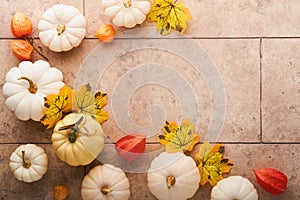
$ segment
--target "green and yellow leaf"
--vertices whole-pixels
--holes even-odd
[[[195,130],[193,123],[188,119],[186,119],[182,121],[180,126],[179,126],[174,122],[170,122],[166,121],[163,128],[164,134],[165,135],[159,135],[158,138],[161,144],[165,145],[166,147],[166,151],[170,153],[189,151],[193,151],[192,150],[195,144],[199,142],[200,138],[199,135],[194,133],[194,128]]]
[[[94,95],[89,84],[86,84],[81,87],[79,91],[74,91],[73,100],[73,110],[75,110],[79,113],[83,113],[91,115],[93,117],[101,124],[108,119],[108,113],[103,108],[106,104],[107,100],[107,96],[106,93],[100,92],[99,92]]]
[[[72,93],[73,93],[72,89],[68,87],[65,85],[60,89],[59,94],[55,95],[56,94],[51,94],[45,97],[44,100],[44,105],[46,109],[44,115],[41,119],[41,121],[47,128],[51,128],[55,126],[55,125],[62,117],[62,113],[64,112],[68,112],[72,110]]]
[[[216,144],[213,146],[208,142],[207,142],[200,146],[198,154],[197,153],[196,158],[199,162],[198,168],[201,176],[201,179],[200,184],[203,185],[208,182],[211,186],[215,186],[222,178],[223,180],[223,174],[225,173],[229,173],[232,168],[233,164],[232,161],[226,158],[223,158],[224,150],[225,149],[224,145],[220,144]]]
[[[192,17],[188,8],[186,8],[183,2],[177,2],[177,0],[173,1],[174,0],[154,0],[154,2],[147,16],[148,21],[153,22],[157,22],[157,26],[156,26],[160,33],[160,34],[164,35],[168,34],[171,30],[172,28],[179,32],[184,33],[187,27],[186,21],[192,19]]]

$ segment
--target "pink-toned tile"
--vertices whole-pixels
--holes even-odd
[[[263,114],[263,142],[300,142],[300,101],[299,103],[300,95],[300,47],[299,49],[300,40],[263,40],[262,47],[262,54],[263,58],[262,69],[263,86],[262,90]]]
[[[156,135],[160,133],[164,120],[172,120],[179,123],[187,108],[192,107],[194,103],[191,98],[187,100],[184,106],[181,102],[185,97],[190,86],[196,99],[200,114],[198,119],[200,123],[195,125],[199,128],[199,132],[204,140],[210,124],[212,100],[210,96],[210,91],[201,73],[197,72],[192,64],[188,62],[184,55],[177,55],[164,50],[164,48],[151,50],[147,48],[143,48],[143,42],[155,42],[155,40],[136,40],[141,47],[140,49],[120,55],[114,50],[114,46],[122,49],[123,40],[100,46],[95,55],[96,59],[90,62],[86,69],[90,68],[90,66],[97,66],[102,60],[97,58],[104,58],[110,54],[115,55],[114,59],[107,65],[100,78],[96,76],[89,75],[91,81],[97,83],[98,88],[108,92],[108,105],[105,107],[108,111],[110,115],[110,120],[103,125],[105,131],[111,141],[116,141],[126,133],[137,132],[141,128],[131,129],[127,129],[128,124],[120,124],[120,120],[124,115],[128,114],[133,124],[138,127],[146,127],[153,122],[155,117],[159,119],[164,113],[151,115],[151,107],[158,104],[162,106],[166,115],[163,120],[155,125],[155,129],[152,133],[148,128],[147,131],[148,141],[157,142]],[[259,141],[259,132],[260,128],[259,119],[260,102],[259,85],[260,72],[259,71],[259,40],[198,40],[198,42],[207,52],[219,73],[225,88],[226,117],[220,141],[232,141],[255,142]],[[187,83],[188,86],[178,93],[179,90],[172,84],[160,84],[160,80],[155,80],[139,85],[134,82],[142,83],[141,77],[133,76],[146,66],[151,66],[151,64],[159,64],[161,69],[165,67],[176,72],[176,74],[169,75],[175,80],[182,78],[182,84]],[[135,87],[132,91],[127,88],[123,88],[126,92],[123,97],[115,93],[115,89],[120,87],[120,81],[124,81],[126,77],[130,79],[129,83]],[[122,107],[117,107],[112,103],[117,99],[123,100]],[[129,109],[127,113],[120,115],[116,114],[119,110]],[[182,40],[187,44],[190,40]],[[168,76],[160,78],[168,80]],[[172,42],[175,43],[175,40],[168,40]],[[152,77],[154,80],[157,76]],[[88,59],[95,58],[93,56]],[[127,96],[131,97],[127,100]]]
[[[244,36],[248,37],[259,36],[300,36],[300,26],[298,22],[299,17],[300,1],[285,1],[263,0],[242,0],[238,1],[234,0],[228,0],[216,1],[204,0],[200,1],[194,0],[192,1],[183,1],[191,11],[193,18],[188,24],[189,26],[186,33],[187,35],[203,37],[235,37]]]
[[[207,50],[208,54],[219,70],[221,78],[222,78],[226,96],[226,113],[224,126],[219,141],[251,142],[255,142],[259,141],[260,127],[260,118],[259,114],[260,104],[260,93],[259,89],[260,75],[259,68],[260,64],[259,55],[259,40],[200,40],[199,43]],[[205,115],[211,115],[208,111]]]
[[[11,18],[15,12],[17,10],[24,13],[26,15],[32,20],[33,28],[33,33],[30,35],[33,37],[38,37],[38,29],[37,31],[38,22],[41,18],[43,14],[47,9],[52,7],[53,5],[63,3],[61,4],[71,5],[75,7],[81,11],[83,14],[83,0],[71,1],[73,0],[55,0],[41,1],[37,0],[27,1],[11,0],[9,1],[2,1],[0,6],[1,10],[0,15],[1,20],[0,29],[1,30],[0,35],[1,38],[14,38],[13,34],[11,32],[10,28],[10,24]]]
[[[27,183],[21,182],[14,178],[12,173],[9,168],[9,159],[11,154],[19,145],[1,144],[0,147],[1,154],[0,157],[0,177],[1,181],[0,186],[1,187],[0,194],[0,198],[4,200],[13,199],[26,199],[37,200],[42,198],[48,200],[53,199],[53,190],[54,186],[63,184],[67,186],[69,193],[68,199],[80,199],[81,182],[84,175],[84,167],[71,167],[59,160],[56,156],[54,151],[50,145],[40,145],[45,151],[48,156],[48,169],[46,173],[43,178],[36,182],[31,183]]]

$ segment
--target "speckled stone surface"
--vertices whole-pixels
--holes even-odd
[[[168,44],[167,48],[171,48],[182,42],[182,48],[194,55],[202,57],[204,53],[189,51],[193,44],[197,44],[210,59],[218,72],[224,91],[225,113],[224,122],[217,141],[225,144],[225,156],[233,160],[234,167],[229,175],[241,175],[249,179],[254,185],[258,192],[260,200],[300,200],[300,172],[299,167],[300,153],[300,95],[300,22],[300,1],[278,0],[222,0],[218,1],[200,0],[182,0],[192,13],[193,19],[188,21],[187,38],[177,34],[173,34],[163,37],[151,29],[156,23],[145,22],[135,28],[150,28],[148,29],[131,29],[132,33],[125,32],[125,28],[115,27],[118,37],[113,43],[101,44],[93,34],[100,25],[111,22],[104,16],[101,0],[57,0],[37,1],[3,0],[0,5],[0,89],[0,200],[26,199],[53,199],[52,192],[54,185],[65,184],[70,191],[69,200],[81,200],[80,190],[83,177],[93,167],[102,163],[112,163],[124,169],[129,180],[131,193],[130,200],[155,199],[147,187],[147,169],[154,157],[165,149],[159,143],[156,136],[161,133],[162,122],[147,138],[146,152],[140,159],[128,164],[117,155],[113,144],[128,132],[121,126],[115,113],[124,107],[117,108],[113,107],[113,94],[119,82],[141,67],[158,66],[174,70],[191,89],[195,97],[199,114],[197,129],[203,142],[213,121],[211,116],[215,100],[204,76],[211,69],[207,67],[204,74],[196,72],[192,62],[181,55],[159,48],[143,48],[123,54],[117,54],[119,44],[139,45],[141,47],[146,44],[151,45]],[[90,82],[96,85],[95,90],[101,90],[109,93],[106,108],[111,118],[102,125],[106,138],[105,148],[96,161],[85,167],[71,167],[59,160],[51,146],[51,129],[47,129],[37,122],[30,121],[24,122],[17,119],[14,114],[5,105],[5,98],[2,91],[6,73],[21,62],[10,51],[10,41],[14,39],[9,27],[11,18],[16,10],[20,10],[30,17],[33,23],[34,44],[49,59],[49,63],[63,72],[65,83],[72,88],[82,77],[80,72],[92,77],[107,57],[112,56],[114,61],[108,63],[106,69],[97,79],[82,79],[84,83]],[[73,5],[85,15],[87,20],[87,36],[80,45],[68,52],[56,53],[43,46],[38,37],[37,24],[44,11],[58,3]],[[160,105],[165,112],[166,120],[180,121],[183,116],[181,101],[176,92],[181,92],[182,99],[187,94],[184,87],[177,91],[172,90],[172,85],[166,86],[153,82],[149,84],[141,85],[129,95],[127,115],[137,127],[145,127],[153,122],[151,106]],[[8,166],[11,153],[20,145],[33,142],[45,149],[49,159],[49,169],[40,181],[30,184],[20,182],[15,179]],[[288,176],[288,190],[279,196],[272,196],[260,188],[255,179],[253,169],[258,169],[270,166],[279,169]],[[207,184],[200,187],[192,200],[210,200],[211,187]],[[86,58],[100,60],[86,72],[84,66]],[[100,51],[98,57],[89,57],[94,47]],[[143,77],[129,79],[125,84],[134,84],[135,79],[143,80]],[[42,59],[35,51],[31,61]],[[199,146],[197,145],[191,156],[194,157]],[[161,79],[173,80],[171,75]],[[188,105],[194,106],[191,99]]]

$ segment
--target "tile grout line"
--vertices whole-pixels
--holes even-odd
[[[262,57],[263,59],[262,50],[262,43],[263,39],[261,37],[260,39],[259,48],[260,64],[260,135],[259,137],[261,145],[263,142],[263,135],[262,120],[263,122],[262,117]]]

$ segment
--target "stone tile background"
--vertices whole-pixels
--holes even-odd
[[[232,159],[235,165],[230,175],[241,175],[250,179],[256,186],[261,200],[300,200],[300,172],[299,167],[300,153],[300,34],[300,2],[296,0],[221,0],[217,1],[203,0],[182,0],[190,9],[194,19],[189,22],[186,34],[202,46],[218,68],[225,88],[226,96],[226,118],[219,141],[226,144],[226,155]],[[84,59],[99,43],[93,33],[100,24],[110,22],[104,17],[100,0],[54,0],[40,1],[2,0],[0,6],[0,85],[1,89],[0,98],[0,199],[6,200],[17,199],[52,199],[52,191],[54,184],[66,184],[70,191],[69,199],[80,199],[80,186],[82,178],[93,166],[98,165],[98,160],[86,167],[69,167],[58,159],[50,145],[51,130],[47,130],[40,124],[32,121],[24,122],[17,120],[12,112],[6,108],[2,88],[5,81],[5,75],[11,67],[18,65],[20,61],[13,56],[10,49],[10,42],[13,38],[9,28],[11,16],[18,9],[29,15],[33,22],[34,29],[32,34],[36,46],[40,46],[49,59],[50,64],[60,69],[64,74],[64,81],[71,86]],[[201,115],[199,132],[203,135],[207,132],[210,120],[210,111],[211,101],[206,84],[201,77],[194,73],[189,63],[177,56],[151,50],[130,53],[110,65],[110,70],[104,73],[101,87],[109,92],[120,77],[133,66],[155,62],[171,66],[182,74],[195,90],[195,94],[201,99],[200,107]],[[43,12],[56,3],[70,4],[82,11],[87,19],[87,35],[80,46],[66,53],[54,53],[40,43],[36,26]],[[10,155],[17,146],[26,143],[35,143],[46,149],[49,159],[49,169],[44,178],[34,184],[27,184],[17,181],[9,170],[8,164]],[[180,121],[180,105],[173,93],[156,85],[142,87],[132,95],[129,113],[135,123],[141,126],[149,124],[148,107],[154,104],[161,104],[168,111],[167,115],[169,119]],[[265,167],[274,167],[284,172],[289,178],[287,191],[279,196],[269,195],[258,186],[252,170]],[[155,199],[147,188],[146,174],[127,173],[131,186],[131,199]],[[112,117],[102,127],[112,143],[124,135]],[[201,187],[192,199],[210,199],[210,187],[206,185]],[[130,40],[147,40],[152,38],[154,43],[169,38],[146,34]],[[153,137],[148,140],[147,151],[151,152],[161,147]],[[146,22],[137,27],[155,27],[154,23]],[[111,116],[112,109],[109,101],[106,107]],[[35,53],[32,60],[43,59]],[[122,33],[125,29],[116,27],[117,33]],[[111,143],[107,147],[114,147]]]

